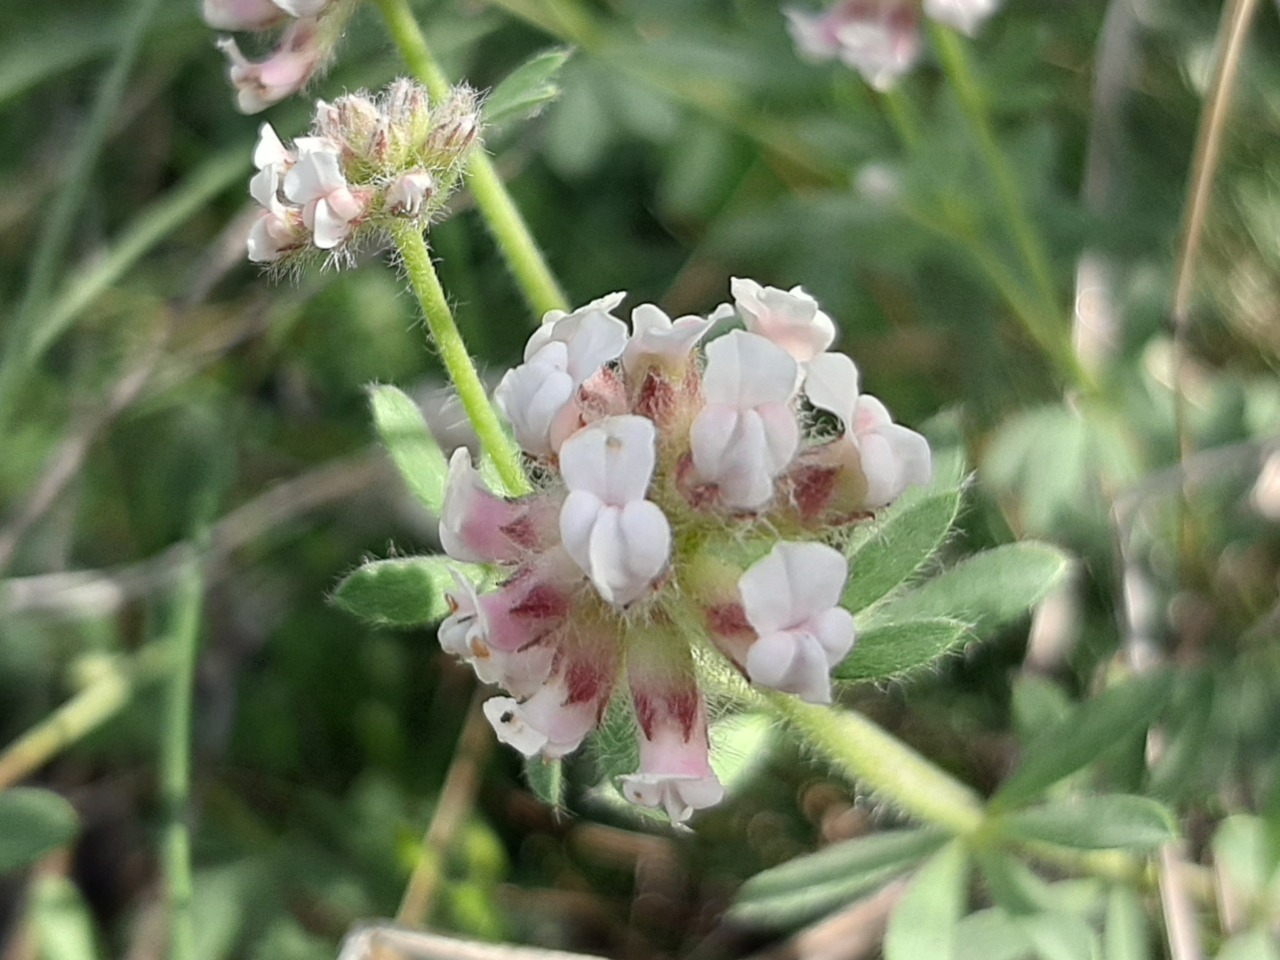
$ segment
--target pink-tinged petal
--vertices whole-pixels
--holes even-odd
[[[703,392],[708,404],[719,404],[744,409],[771,403],[786,403],[795,395],[799,368],[791,356],[762,336],[741,331],[733,331],[709,343],[706,348],[707,365],[703,377]]]
[[[501,741],[515,748],[526,757],[532,757],[538,754],[548,742],[547,736],[533,727],[522,717],[521,704],[511,697],[498,697],[487,700],[482,707],[485,716]]]
[[[560,514],[560,531],[562,543],[567,553],[584,572],[589,572],[591,567],[590,549],[592,532],[604,506],[594,493],[584,490],[571,491],[562,506]]]
[[[642,304],[632,311],[632,336],[623,353],[622,362],[628,375],[633,376],[646,365],[655,363],[678,367],[683,366],[694,348],[710,329],[714,321],[693,315],[684,316],[673,321],[660,309],[652,304]]]
[[[640,598],[665,568],[670,555],[671,535],[669,524],[661,509],[650,501],[631,502],[624,507],[606,507],[601,510],[591,531],[588,547],[588,565],[585,570],[603,599],[613,605],[627,605]]]
[[[887,505],[899,496],[907,486],[928,484],[932,474],[931,454],[926,440],[916,432],[893,423],[887,410],[878,399],[864,394],[858,399],[854,415],[853,437],[859,454],[861,468],[867,483],[866,507],[872,509]]]
[[[252,262],[265,263],[273,262],[302,243],[303,239],[296,231],[285,215],[282,209],[264,211],[252,227],[246,241],[247,258]]]
[[[284,19],[282,9],[270,0],[202,0],[202,17],[206,24],[217,30],[240,31],[258,31],[268,29]]]
[[[290,15],[297,18],[314,17],[323,12],[333,0],[272,0],[275,4]]]
[[[347,188],[347,182],[341,168],[338,149],[324,148],[304,150],[284,179],[284,193],[290,202],[301,204],[324,198],[334,191]]]
[[[469,450],[460,446],[451,457],[440,519],[439,533],[442,546],[451,557],[463,561],[483,563],[511,563],[520,559],[533,545],[522,545],[511,538],[510,531],[525,515],[527,506],[493,495],[472,465]]]
[[[824,653],[828,667],[833,668],[843,661],[854,645],[856,638],[855,620],[852,614],[840,607],[834,607],[817,615],[809,621],[808,627]]]
[[[344,241],[349,231],[350,220],[336,213],[327,199],[321,199],[315,205],[312,217],[313,244],[320,249],[332,249]]]
[[[787,19],[787,27],[799,53],[804,58],[816,61],[829,60],[837,55],[839,48],[829,17],[789,7],[783,11]]]
[[[452,613],[438,627],[437,635],[443,649],[452,655],[464,659],[471,658],[471,642],[474,637],[483,638],[488,630],[480,610],[478,596],[473,583],[456,570],[450,570],[455,586],[445,593]]]
[[[656,430],[652,421],[632,414],[605,418],[590,424],[565,441],[560,450],[560,469],[566,485],[570,490],[589,490],[608,505],[621,506],[645,497],[656,463]]]
[[[740,576],[738,586],[747,620],[758,633],[763,634],[800,628],[812,618],[837,605],[847,578],[847,561],[839,552],[823,544],[780,542],[767,555],[756,562]]]
[[[996,12],[1000,5],[1000,0],[924,0],[924,12],[930,18],[969,35],[974,35],[991,15]]]
[[[252,198],[265,210],[272,211],[279,207],[278,190],[280,182],[280,168],[274,164],[269,164],[258,171],[250,180],[249,191]]]
[[[748,331],[765,338],[786,352],[798,362],[806,363],[827,349],[835,339],[835,326],[830,317],[820,310],[816,300],[798,286],[789,291],[760,285],[748,279],[734,278],[731,282],[731,289],[738,310]]]
[[[831,413],[841,420],[842,426],[847,430],[852,429],[854,410],[859,394],[859,376],[856,366],[849,357],[838,353],[821,353],[806,364],[803,392],[813,406]]]
[[[494,393],[495,401],[512,428],[516,441],[523,450],[536,457],[547,457],[555,452],[551,440],[552,427],[560,414],[573,400],[575,384],[564,369],[566,349],[563,344],[550,344],[529,362],[516,367],[506,373]]]
[[[568,369],[579,385],[604,364],[622,354],[627,338],[626,324],[610,313],[625,297],[625,293],[617,292],[598,299],[570,313],[556,310],[549,311],[526,345],[525,356],[526,361],[551,342],[563,342],[569,349]]]
[[[757,408],[756,412],[760,419],[764,442],[764,457],[766,468],[772,478],[784,471],[795,455],[800,443],[800,428],[794,412],[785,404],[766,404]]]
[[[256,168],[260,170],[264,169],[270,165],[276,165],[282,169],[293,163],[295,159],[293,153],[286,148],[272,126],[268,123],[263,123],[259,129],[259,137],[253,153],[253,162]]]
[[[551,678],[526,700],[519,702],[510,698],[496,698],[485,703],[482,710],[500,738],[528,757],[540,754],[549,758],[561,757],[577,748],[585,737],[596,725],[600,706],[599,698],[577,699],[570,683],[563,674]]]
[[[831,702],[829,668],[824,652],[816,639],[812,635],[797,631],[773,633],[762,637],[753,644],[747,654],[746,670],[750,680],[762,686],[797,695],[808,702],[823,704]]]

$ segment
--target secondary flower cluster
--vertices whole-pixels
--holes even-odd
[[[847,66],[858,71],[869,84],[881,91],[891,88],[899,78],[913,67],[920,54],[920,18],[922,5],[924,15],[938,22],[971,35],[998,9],[1001,0],[922,0],[869,0],[843,0],[820,14],[796,9],[785,10],[789,29],[800,53],[809,59],[824,60],[838,59]]]
[[[465,87],[455,88],[445,102],[429,106],[426,91],[409,80],[397,80],[377,99],[363,93],[345,95],[332,103],[318,102],[311,135],[297,139],[287,148],[269,124],[263,124],[253,158],[258,171],[250,181],[250,193],[262,209],[246,243],[250,261],[286,266],[310,256],[339,253],[393,220],[409,220],[425,226],[443,205],[461,177],[468,151],[479,134],[480,117],[474,93]]]
[[[614,314],[625,295],[611,294],[569,314],[553,310],[528,342],[523,363],[505,375],[495,394],[538,483],[537,492],[514,501],[491,493],[462,448],[450,460],[440,537],[451,558],[501,570],[500,586],[483,593],[460,571],[448,596],[452,612],[438,632],[444,649],[470,662],[481,680],[502,685],[510,695],[488,700],[484,710],[500,738],[529,756],[559,757],[574,750],[599,723],[613,695],[628,698],[638,738],[638,771],[622,778],[623,793],[636,804],[664,808],[674,822],[718,801],[724,792],[709,763],[705,677],[733,669],[753,683],[821,703],[831,701],[830,672],[855,642],[853,617],[840,607],[848,563],[830,543],[930,474],[930,452],[922,436],[894,423],[879,400],[861,393],[853,361],[827,350],[835,338],[835,324],[801,288],[784,291],[736,278],[733,303],[710,315],[670,318],[651,303],[633,309],[630,328]],[[701,344],[715,325],[736,317],[745,325]]]
[[[230,62],[229,77],[237,92],[237,107],[244,114],[255,114],[301,90],[331,55],[358,0],[203,0],[202,11],[204,20],[213,28],[221,30],[263,32],[284,25],[273,51],[265,60],[256,62],[245,57],[234,38],[224,37],[217,43]]]

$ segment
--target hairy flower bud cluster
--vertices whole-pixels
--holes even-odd
[[[380,233],[390,222],[407,220],[425,227],[439,211],[460,180],[468,152],[479,135],[480,117],[476,97],[468,87],[457,87],[444,102],[430,106],[425,89],[408,80],[397,80],[377,99],[362,92],[343,96],[332,103],[319,101],[311,133],[286,147],[269,124],[264,124],[253,156],[257,172],[250,182],[250,192],[262,211],[247,240],[249,260],[281,266],[291,266],[311,255],[341,255],[370,235]]]
[[[612,697],[626,698],[637,736],[639,769],[621,779],[622,792],[636,804],[664,809],[674,822],[719,801],[724,791],[710,766],[706,671],[735,671],[752,683],[823,704],[831,699],[830,673],[855,643],[853,616],[839,606],[848,572],[844,555],[832,546],[911,485],[929,481],[930,451],[921,435],[893,423],[882,403],[861,391],[853,361],[829,350],[836,327],[811,296],[735,279],[733,300],[708,316],[670,317],[651,303],[633,309],[630,328],[614,314],[625,295],[612,294],[570,313],[551,311],[528,342],[523,362],[504,376],[495,394],[539,486],[533,494],[512,501],[489,491],[464,448],[451,457],[441,520],[441,543],[452,558],[501,570],[498,587],[483,594],[461,573],[448,596],[452,613],[438,631],[443,646],[510,694],[488,701],[485,712],[500,738],[528,756],[560,757],[576,749],[599,723]],[[735,319],[744,325],[705,342],[713,327]]]
[[[217,44],[230,62],[229,77],[237,95],[237,107],[244,114],[255,114],[301,90],[331,57],[345,25],[359,0],[203,0],[202,13],[206,23],[218,30],[261,32],[283,27],[270,54],[262,61],[251,61],[242,53],[236,39],[222,37]]]
[[[785,11],[789,29],[798,50],[805,58],[820,61],[837,59],[861,74],[877,90],[888,90],[915,65],[920,53],[920,14],[972,36],[998,8],[1001,0],[922,0],[842,0],[821,14],[793,8]]]

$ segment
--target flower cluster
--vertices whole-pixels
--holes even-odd
[[[237,107],[244,114],[255,114],[301,90],[330,57],[358,0],[203,0],[202,11],[205,22],[218,30],[262,32],[283,26],[273,51],[264,61],[252,61],[242,53],[235,39],[228,37],[220,39],[218,45],[230,62],[229,77],[237,93]]]
[[[805,57],[819,61],[837,59],[861,74],[868,83],[880,91],[891,88],[899,78],[913,67],[919,56],[921,5],[925,16],[967,34],[973,34],[998,8],[1001,0],[922,0],[883,0],[842,0],[821,14],[795,9],[787,9],[788,26],[799,52]]]
[[[614,694],[638,733],[638,771],[622,778],[623,793],[635,803],[662,808],[678,823],[724,794],[709,762],[705,679],[716,671],[735,671],[752,683],[823,704],[831,699],[830,672],[855,642],[853,617],[840,607],[848,564],[833,544],[912,484],[928,482],[930,451],[922,436],[894,423],[881,402],[860,392],[858,372],[846,356],[829,351],[836,328],[814,299],[798,287],[788,292],[736,278],[733,298],[710,316],[670,317],[651,303],[633,309],[630,328],[614,314],[625,295],[611,294],[571,313],[551,311],[527,344],[523,363],[506,374],[495,394],[538,484],[535,493],[512,501],[489,491],[464,448],[451,458],[441,519],[441,543],[452,558],[501,570],[500,586],[485,593],[459,571],[449,595],[451,614],[438,631],[442,645],[511,695],[489,700],[484,710],[500,738],[528,756],[558,757],[575,750],[600,721]],[[745,325],[701,344],[715,325],[736,318]]]
[[[475,95],[466,87],[457,87],[443,103],[429,106],[426,91],[409,80],[398,80],[377,99],[363,93],[345,95],[332,103],[319,102],[311,134],[286,147],[269,124],[263,124],[253,158],[257,172],[250,181],[250,192],[262,211],[247,240],[249,260],[281,266],[292,265],[309,256],[342,254],[370,233],[377,233],[392,220],[407,220],[425,226],[443,205],[461,177],[468,152],[479,134],[480,117]]]

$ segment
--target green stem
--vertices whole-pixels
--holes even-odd
[[[1047,253],[1031,220],[1018,180],[1000,146],[996,136],[983,90],[972,69],[962,40],[954,30],[933,24],[932,35],[943,68],[961,106],[996,192],[1000,208],[1020,257],[1028,271],[1041,306],[1041,314],[1023,319],[1028,332],[1057,364],[1066,379],[1083,392],[1093,392],[1092,377],[1080,364],[1071,345],[1069,330],[1058,322],[1062,315]]]
[[[822,753],[844,773],[918,819],[944,828],[961,837],[973,837],[984,825],[984,809],[977,794],[860,714],[807,703],[787,694],[767,693],[763,695],[775,712],[784,718],[800,733],[802,740]]]
[[[183,573],[175,594],[172,640],[175,650],[175,663],[169,680],[160,761],[161,790],[167,818],[164,840],[164,863],[169,921],[169,955],[172,960],[192,960],[195,956],[194,924],[191,910],[192,888],[189,826],[187,821],[190,796],[193,688],[197,656],[204,583],[201,565],[193,559]]]
[[[468,163],[467,180],[476,203],[516,282],[529,305],[539,318],[549,310],[569,310],[569,302],[550,269],[530,230],[508,192],[489,156],[481,150],[475,150]],[[426,87],[431,98],[438,101],[448,97],[451,85],[432,54],[425,37],[406,0],[375,0],[393,40],[410,71]]]
[[[488,397],[456,326],[444,291],[436,274],[424,237],[415,225],[402,223],[391,227],[392,236],[415,294],[422,308],[430,336],[482,445],[492,460],[509,494],[515,496],[530,491],[529,481],[522,468],[518,451],[505,433]]]

